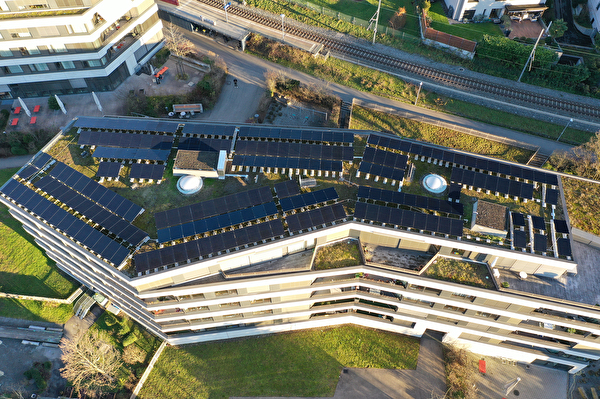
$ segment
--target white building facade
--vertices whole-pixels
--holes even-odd
[[[157,14],[158,9],[153,0],[16,0],[12,1],[0,0],[0,14],[2,18],[0,25],[0,98],[33,97],[43,97],[55,94],[70,94],[113,90],[129,76],[137,72],[162,45],[162,24]]]
[[[505,13],[515,19],[528,19],[535,20],[540,17],[543,12],[547,7],[544,6],[545,0],[539,2],[528,0],[496,1],[492,0],[446,0],[446,4],[452,19],[460,21],[465,20],[472,20],[476,16],[482,16],[482,19],[500,19]]]

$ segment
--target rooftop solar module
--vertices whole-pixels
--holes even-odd
[[[547,250],[547,237],[546,235],[538,234],[534,234],[534,251],[539,252],[546,252]]]
[[[231,148],[232,140],[230,139],[201,138],[193,137],[189,137],[180,139],[178,146],[179,150],[204,151],[208,151],[217,152],[223,150],[230,152]]]
[[[449,185],[448,198],[456,201],[460,199],[461,189],[462,191],[462,185],[458,183],[453,183]]]
[[[47,222],[50,226],[63,232],[79,244],[89,249],[115,265],[119,265],[126,259],[129,254],[129,250],[83,221],[78,218],[27,187],[12,179],[11,179],[1,192],[34,214],[39,216]]]
[[[224,136],[233,137],[235,130],[235,126],[214,125],[210,125],[190,123],[186,123],[183,128],[182,133],[185,134],[189,134],[209,136]]]
[[[323,145],[285,142],[275,142],[243,141],[241,140],[236,142],[235,152],[239,155],[266,156],[278,157],[297,158],[299,157],[304,158],[330,160],[338,160],[353,161],[353,148],[348,146]]]
[[[458,153],[450,149],[440,149],[436,147],[419,144],[406,140],[371,134],[366,142],[369,144],[399,150],[405,152],[458,164],[482,170],[511,176],[556,186],[558,185],[558,180],[556,175],[552,173],[537,170],[492,159],[474,155]]]
[[[525,226],[525,218],[523,214],[521,213],[513,213],[511,212],[512,221],[514,226]]]
[[[456,236],[462,236],[463,226],[462,220],[437,216],[396,208],[391,208],[373,204],[358,202],[356,204],[354,217],[358,219],[365,219],[387,224],[413,228],[420,230],[426,230],[438,233]]]
[[[246,208],[273,201],[271,190],[268,186],[258,188],[190,205],[161,212],[155,214],[156,226],[158,230],[178,225],[234,211],[239,209]]]
[[[464,211],[464,206],[460,203],[456,203],[429,197],[422,196],[400,192],[364,186],[360,186],[358,192],[358,197],[368,199],[375,201],[381,201],[385,202],[418,207],[462,216]]]
[[[278,213],[277,207],[273,201],[267,203],[221,215],[194,221],[158,230],[158,239],[160,243],[172,241],[195,235],[203,234],[210,231],[221,229],[274,215]]]
[[[288,225],[289,232],[295,232],[319,226],[343,219],[347,216],[341,203],[337,203],[332,205],[323,207],[300,213],[286,216],[285,219]]]
[[[220,234],[198,239],[152,251],[139,254],[134,257],[135,266],[138,273],[142,273],[153,269],[172,264],[178,259],[180,263],[203,256],[246,245],[281,236],[284,232],[282,221],[278,219],[230,231]]]
[[[282,140],[295,140],[323,142],[353,143],[354,139],[353,133],[347,132],[320,130],[305,130],[285,128],[273,128],[263,127],[243,126],[239,128],[238,137],[243,138],[251,137],[254,138],[266,138]]]
[[[122,166],[122,164],[118,162],[100,162],[96,176],[99,177],[115,178],[118,177]]]
[[[22,170],[17,173],[17,175],[23,179],[27,180],[28,179],[32,176],[40,171],[37,167],[30,165],[28,166],[27,166]]]
[[[452,168],[451,180],[452,182],[480,188],[503,194],[529,199],[533,199],[533,185],[531,184],[499,177],[494,175],[490,175],[485,173],[475,172],[471,170],[458,168]]]
[[[105,147],[99,146],[94,150],[93,155],[94,158],[114,159],[133,160],[140,160],[161,161],[165,162],[168,160],[171,150],[148,149],[128,148]]]
[[[383,150],[376,149],[372,147],[366,147],[363,156],[363,161],[384,166],[395,169],[406,169],[408,157],[404,155]]]
[[[309,206],[329,201],[338,199],[339,197],[333,186],[328,188],[285,198],[280,199],[280,204],[284,213],[292,210]]]
[[[547,188],[546,191],[544,202],[545,202],[552,205],[556,205],[558,204],[559,194],[559,190]]]
[[[297,182],[293,180],[287,180],[287,181],[275,184],[274,187],[277,197],[281,199],[284,198],[300,194],[300,190],[299,186]]]
[[[137,179],[144,179],[161,180],[163,176],[165,169],[165,165],[153,164],[135,163],[131,165],[130,178]]]
[[[534,229],[542,230],[546,230],[546,226],[545,221],[543,217],[535,216],[531,216],[532,224]]]
[[[527,236],[526,232],[518,230],[513,230],[513,244],[515,247],[522,248],[526,248],[527,246]]]
[[[404,178],[405,170],[392,168],[378,164],[373,164],[365,161],[361,161],[359,168],[359,172],[372,175],[390,179],[398,181],[402,181]]]
[[[122,239],[135,246],[142,242],[148,235],[148,234],[133,225],[71,189],[58,181],[49,176],[45,176],[34,184],[39,188],[88,219],[93,221]]]
[[[143,211],[143,208],[124,198],[70,167],[61,162],[57,162],[50,172],[50,175],[60,181],[101,205],[116,214],[131,222]]]
[[[130,119],[114,118],[92,117],[78,117],[77,121],[75,122],[74,127],[101,130],[139,131],[145,131],[169,133],[173,134],[177,132],[179,126],[179,122],[162,121],[143,119]]]
[[[566,221],[564,220],[553,219],[553,222],[555,227],[555,231],[558,233],[564,234],[568,234],[569,232],[568,226]]]
[[[53,159],[49,154],[42,152],[40,152],[31,163],[34,166],[40,169],[42,169],[47,163]]]
[[[114,132],[82,131],[79,136],[78,143],[80,145],[102,146],[111,147],[134,148],[145,149],[170,150],[174,140],[174,136],[169,136],[149,134],[141,134]]]
[[[239,155],[235,155],[233,161],[233,165],[237,166],[258,167],[283,168],[329,171],[340,172],[343,170],[343,166],[342,161],[323,160],[302,158],[293,158],[273,157],[261,156]]]
[[[561,238],[557,239],[557,251],[560,257],[561,256],[566,256],[570,257],[572,256],[572,252],[570,242],[570,240],[566,238]]]

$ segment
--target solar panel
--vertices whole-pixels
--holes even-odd
[[[450,199],[455,200],[455,201],[460,199],[460,195],[462,187],[462,185],[457,183],[453,183],[449,186],[448,197]]]
[[[191,222],[234,211],[238,209],[250,207],[272,201],[272,193],[269,187],[258,188],[194,204],[157,213],[155,215],[156,226],[159,230],[173,226]],[[237,208],[228,208],[227,203],[232,204]]]
[[[182,133],[185,134],[191,134],[209,136],[222,136],[233,137],[235,130],[235,126],[213,125],[200,124],[192,123],[186,123],[183,128]]]
[[[231,149],[232,140],[230,139],[201,138],[192,137],[190,138],[184,138],[180,139],[178,146],[179,150],[207,151],[217,152],[221,150],[230,151]]]
[[[155,164],[151,164],[135,163],[131,165],[130,178],[137,179],[144,179],[161,180],[163,176],[165,169],[165,165]]]
[[[80,145],[115,147],[149,149],[170,150],[174,140],[173,136],[127,133],[103,131],[82,131],[79,136],[78,143]]]
[[[572,252],[570,242],[570,240],[566,238],[561,238],[557,239],[557,251],[560,257],[561,256],[566,256],[570,257],[572,256]]]
[[[527,236],[525,232],[523,231],[517,230],[513,230],[513,244],[515,247],[522,248],[526,248],[527,244]]]
[[[43,152],[39,152],[35,159],[31,162],[32,165],[40,169],[42,169],[49,161],[53,159],[49,154]]]
[[[49,174],[53,177],[78,191],[85,196],[89,198],[118,215],[131,223],[143,210],[143,208],[124,198],[98,183],[77,171],[62,163],[57,161],[55,166],[52,169]],[[75,186],[71,186],[67,181],[81,182],[82,184]]]
[[[561,220],[555,219],[553,221],[555,227],[555,231],[558,233],[564,234],[568,234],[569,232],[568,226],[566,221],[565,220]]]
[[[521,213],[513,213],[511,212],[512,221],[514,226],[525,226],[525,218],[523,214]]]
[[[318,142],[345,143],[353,143],[354,137],[352,133],[346,132],[319,130],[302,130],[286,128],[287,129],[246,126],[239,128],[238,137],[243,138],[265,138],[281,140],[298,140]]]
[[[394,191],[381,189],[372,187],[360,186],[358,193],[358,198],[363,198],[375,201],[380,201],[402,205],[411,206],[454,214],[463,216],[464,208],[463,204],[457,203],[449,203],[448,201],[430,197],[421,196]]]
[[[284,198],[300,194],[300,189],[298,183],[292,180],[287,180],[287,181],[275,184],[274,189],[278,198]]]
[[[272,157],[243,155],[235,155],[232,164],[235,166],[262,167],[283,168],[288,168],[299,169],[301,164],[307,160],[299,158]],[[343,170],[343,165],[342,161],[322,160],[311,160],[310,170],[318,170],[340,172]],[[302,169],[310,169],[307,167],[302,167]]]
[[[179,122],[173,122],[149,120],[137,120],[116,118],[94,117],[80,117],[79,116],[73,127],[82,128],[94,129],[142,131],[159,132],[175,134],[179,126]]]
[[[366,147],[363,156],[363,161],[366,162],[385,166],[389,168],[400,169],[406,169],[408,157],[404,155],[383,150],[376,149],[372,147]]]
[[[544,201],[549,204],[553,205],[557,205],[558,204],[559,192],[558,190],[554,189],[547,188],[546,191],[545,199]]]
[[[531,216],[532,224],[534,229],[542,230],[546,230],[546,225],[543,217],[535,216]]]
[[[309,211],[286,216],[285,219],[288,224],[288,228],[292,233],[298,231],[320,226],[320,225],[333,222],[345,218],[346,216],[342,203],[337,203],[332,205],[315,209]]]
[[[119,177],[120,169],[121,171],[122,164],[117,162],[100,162],[99,165],[98,170],[96,174],[97,177],[102,177],[115,178]]]
[[[140,160],[161,161],[166,162],[170,156],[171,150],[152,149],[124,148],[107,147],[99,146],[94,150],[93,155],[94,158],[114,159],[133,160]]]
[[[292,210],[309,206],[329,201],[338,199],[339,197],[333,186],[325,189],[280,199],[280,204],[284,213]]]
[[[451,181],[455,183],[463,184],[477,187],[492,191],[528,199],[533,199],[533,185],[531,184],[490,175],[485,173],[475,172],[467,169],[453,168],[451,176]]]
[[[35,174],[39,172],[39,169],[34,166],[31,165],[27,166],[22,170],[17,173],[17,175],[23,179],[27,180],[28,179]]]
[[[534,234],[534,251],[539,252],[546,252],[547,250],[547,237],[546,235],[538,234]]]

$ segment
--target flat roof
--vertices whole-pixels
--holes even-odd
[[[216,170],[219,156],[219,153],[211,151],[178,150],[174,165],[174,169],[200,170],[207,171],[211,171]]]

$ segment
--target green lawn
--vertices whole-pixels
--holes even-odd
[[[324,330],[318,329],[261,337],[178,347],[167,347],[154,367],[139,396],[144,399],[207,398],[227,398],[231,396],[333,396],[342,367],[353,367],[415,369],[419,346],[418,339],[380,331],[347,325]]]
[[[429,15],[432,20],[431,24],[431,28],[443,32],[474,41],[480,41],[484,34],[495,36],[504,36],[499,26],[491,22],[459,24],[454,24],[450,25],[440,2],[434,2],[429,11]]]
[[[73,316],[73,306],[70,304],[58,304],[50,302],[46,302],[26,300],[21,300],[6,298],[0,298],[0,316],[35,321],[39,321],[50,322],[59,324],[63,324]]]
[[[59,270],[53,261],[46,257],[42,249],[35,244],[34,240],[23,228],[21,224],[9,214],[8,208],[2,205],[0,209],[0,251],[0,292],[47,297],[66,298],[77,288],[78,284]],[[0,171],[0,185],[4,184],[18,169],[5,169]]]
[[[600,208],[600,184],[587,182],[576,179],[568,178],[562,178],[563,186],[567,209],[572,226],[596,235],[600,235],[600,217],[598,217],[598,211]]]

